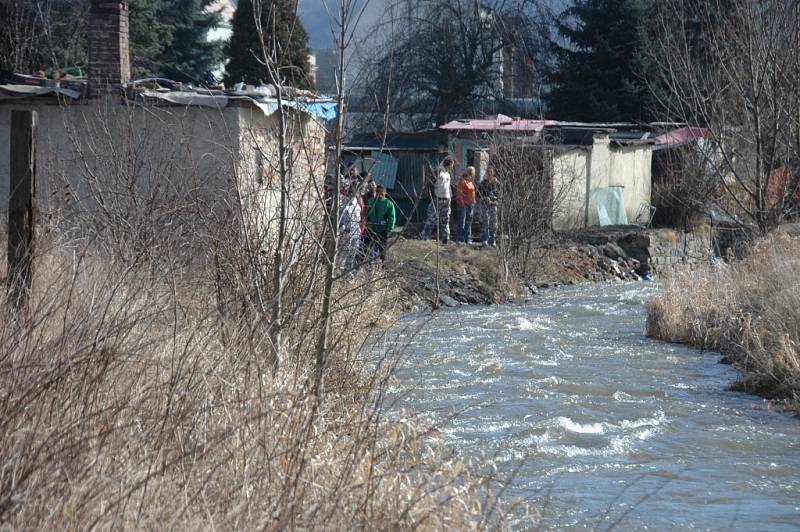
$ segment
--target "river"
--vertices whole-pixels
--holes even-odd
[[[633,529],[798,530],[800,518],[800,419],[770,410],[762,399],[726,389],[737,373],[729,367],[718,363],[719,355],[650,340],[644,336],[644,303],[656,288],[650,284],[599,284],[546,291],[526,305],[468,307],[436,313],[433,317],[406,316],[400,341],[409,345],[410,359],[400,372],[393,394],[395,404],[414,410],[441,425],[441,436],[463,456],[484,464],[493,460],[501,475],[514,476],[504,498],[520,497],[534,503],[543,515],[543,529]]]

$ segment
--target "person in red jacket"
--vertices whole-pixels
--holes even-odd
[[[474,208],[476,201],[476,187],[474,182],[475,174],[475,168],[470,165],[462,175],[457,185],[456,196],[456,203],[459,209],[458,216],[458,241],[463,242],[468,244],[472,242],[472,227]]]

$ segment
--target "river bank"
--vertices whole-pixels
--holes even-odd
[[[727,264],[719,263],[677,275],[666,281],[661,291],[648,303],[647,334],[653,338],[723,352],[725,360],[741,371],[741,379],[733,385],[734,389],[750,392],[778,402],[796,413],[800,411],[800,279],[797,274],[800,269],[800,226],[783,227],[752,246],[745,257]]]
[[[393,243],[386,267],[399,286],[403,307],[407,310],[441,307],[454,307],[464,304],[495,304],[526,300],[542,289],[564,285],[610,281],[637,281],[655,275],[670,275],[674,269],[682,267],[692,268],[711,261],[714,255],[711,232],[706,228],[690,233],[666,229],[643,229],[627,226],[591,229],[553,236],[548,242],[530,248],[524,266],[517,260],[515,268],[505,266],[502,250],[477,243],[469,245],[458,243],[437,246],[436,242],[399,238]]]
[[[275,337],[253,291],[250,267],[241,278],[235,264],[249,264],[237,241],[220,251],[219,262],[170,260],[164,245],[152,259],[131,264],[99,247],[83,248],[81,242],[53,236],[40,239],[35,258],[35,281],[25,309],[13,313],[8,293],[0,294],[4,318],[0,324],[0,471],[0,522],[13,529],[143,529],[166,528],[209,529],[348,529],[504,529],[504,509],[495,504],[485,475],[477,476],[443,446],[417,444],[428,439],[427,426],[417,422],[414,411],[389,418],[377,398],[383,397],[402,354],[398,349],[385,350],[375,359],[370,324],[379,316],[393,312],[394,288],[380,277],[372,283],[367,269],[337,283],[330,318],[331,341],[325,353],[323,387],[316,388],[317,338],[322,326],[322,276],[313,268],[294,268],[284,287],[284,315],[280,350],[273,349]]]

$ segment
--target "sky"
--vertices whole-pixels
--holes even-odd
[[[329,15],[325,5],[332,9],[338,4],[338,0],[299,0],[298,10],[302,22],[310,37],[310,47],[313,49],[332,48],[332,40]],[[366,5],[363,17],[359,23],[359,31],[363,32],[374,26],[384,12],[386,5],[393,0],[355,0],[356,10]],[[556,10],[563,9],[570,0],[542,0],[545,4]]]

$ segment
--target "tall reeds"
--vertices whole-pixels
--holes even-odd
[[[648,303],[647,336],[723,352],[743,373],[737,388],[771,398],[786,400],[792,410],[800,410],[800,275],[800,238],[779,231],[754,244],[745,258],[727,264],[719,263],[699,270],[678,274],[667,281],[661,291]]]
[[[62,529],[112,528],[339,529],[485,528],[492,504],[485,481],[469,474],[466,468],[409,416],[387,416],[382,400],[400,354],[371,349],[366,323],[385,308],[386,285],[365,282],[359,275],[336,291],[336,305],[347,310],[336,315],[325,394],[321,400],[312,393],[315,339],[302,325],[312,319],[318,297],[303,302],[295,325],[287,328],[293,355],[274,371],[268,357],[269,328],[260,326],[260,314],[242,304],[233,312],[220,313],[214,271],[196,267],[157,271],[151,262],[130,265],[55,241],[37,259],[38,276],[27,315],[5,315],[0,327],[0,520],[9,528]],[[229,310],[237,297],[225,294]]]

